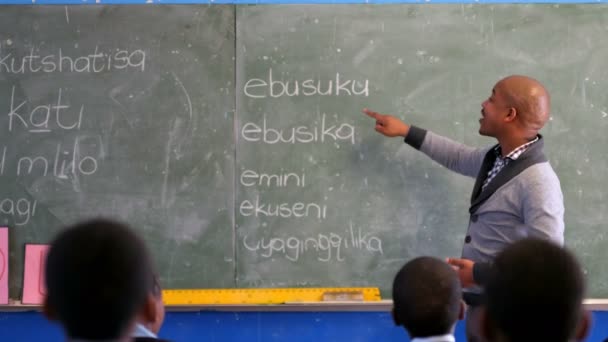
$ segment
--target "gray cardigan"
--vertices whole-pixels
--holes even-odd
[[[469,210],[470,218],[461,257],[480,263],[491,262],[498,253],[509,244],[526,237],[535,237],[552,241],[559,245],[564,245],[564,212],[563,197],[559,180],[543,153],[544,139],[539,134],[539,140],[533,144],[517,159],[509,162],[482,192],[481,188],[482,184],[493,165],[496,157],[492,150],[495,146],[480,149],[470,147],[412,125],[404,141],[418,149],[437,162],[453,171],[476,179]]]

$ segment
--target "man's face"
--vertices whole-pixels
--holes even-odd
[[[490,97],[482,103],[480,123],[479,134],[492,137],[497,137],[502,131],[504,127],[504,118],[508,115],[511,108],[506,101],[503,90],[504,86],[499,81],[495,86]]]

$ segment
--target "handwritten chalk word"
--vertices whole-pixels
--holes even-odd
[[[322,113],[320,126],[318,123],[307,126],[300,126],[282,129],[268,128],[266,115],[263,116],[262,127],[254,123],[250,122],[245,123],[241,130],[241,135],[246,141],[253,142],[262,142],[268,144],[285,143],[289,143],[293,144],[298,143],[306,143],[346,141],[350,141],[351,144],[355,145],[355,126],[345,123],[328,126],[326,122],[326,114]]]
[[[132,51],[116,49],[115,51],[106,53],[100,52],[96,46],[93,52],[85,55],[75,56],[65,55],[60,47],[56,54],[38,55],[32,47],[28,55],[22,56],[15,56],[11,53],[4,55],[0,54],[0,73],[19,74],[45,72],[43,73],[64,72],[89,73],[98,73],[129,68],[138,69],[143,72],[145,70],[146,54],[144,50],[138,49]]]
[[[318,261],[324,262],[345,260],[343,253],[347,250],[358,250],[373,254],[383,255],[382,240],[378,237],[369,233],[364,233],[361,228],[354,229],[352,222],[345,234],[338,234],[333,232],[325,233],[321,233],[314,237],[297,237],[293,236],[282,238],[277,237],[256,239],[246,235],[243,239],[243,244],[246,249],[252,252],[259,252],[261,257],[268,258],[279,256],[285,257],[288,260],[296,262],[304,255],[308,253],[316,253]]]
[[[31,110],[24,113],[24,106],[29,103],[25,100],[17,104],[15,100],[15,86],[13,86],[11,93],[10,110],[8,113],[8,128],[9,132],[13,130],[14,124],[26,129],[32,133],[46,133],[51,132],[51,124],[50,126],[51,117],[54,117],[54,121],[59,129],[66,130],[79,130],[81,126],[84,106],[81,106],[77,114],[72,114],[71,120],[65,118],[71,114],[64,112],[72,107],[62,103],[62,88],[58,90],[56,102],[50,104],[38,105]]]
[[[254,201],[245,200],[241,202],[239,209],[240,215],[247,217],[251,216],[258,217],[271,217],[296,218],[315,217],[319,219],[325,219],[327,216],[327,206],[314,203],[305,203],[301,202],[289,203],[264,203],[260,201],[260,197],[257,195]]]
[[[306,187],[306,175],[302,172],[301,174],[290,172],[286,172],[281,168],[280,172],[272,174],[265,173],[261,173],[251,170],[245,170],[241,173],[240,182],[243,186],[250,187],[254,186],[279,187],[286,187],[290,185],[298,187]]]
[[[20,176],[38,174],[42,176],[47,176],[52,169],[52,175],[59,178],[67,179],[70,172],[73,175],[92,175],[98,170],[98,163],[95,157],[81,154],[80,142],[76,138],[71,150],[65,150],[60,143],[56,145],[54,157],[52,159],[39,155],[18,157],[15,167],[15,175]],[[9,172],[6,163],[7,147],[5,146],[1,149],[0,162],[0,176]]]
[[[307,96],[319,95],[322,96],[369,96],[369,82],[367,79],[363,81],[357,81],[349,79],[344,80],[339,73],[335,73],[335,83],[333,79],[323,81],[321,80],[307,79],[303,81],[297,80],[276,80],[273,76],[273,71],[271,67],[268,71],[268,79],[253,78],[248,80],[245,84],[243,90],[246,96],[252,98],[278,98],[284,96],[290,97],[302,95]]]
[[[26,225],[35,214],[37,205],[37,201],[24,198],[12,199],[14,198],[5,198],[0,201],[0,213],[6,215],[11,215],[14,219],[14,225],[19,226]]]

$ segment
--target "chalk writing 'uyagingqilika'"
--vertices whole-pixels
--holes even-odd
[[[338,261],[345,261],[344,255],[346,250],[353,250],[373,254],[383,255],[382,241],[379,237],[370,233],[366,233],[360,228],[355,228],[351,222],[346,232],[342,234],[332,232],[320,233],[315,236],[309,237],[298,237],[294,236],[282,237],[267,237],[257,238],[247,235],[243,238],[242,243],[247,250],[258,253],[262,258],[283,257],[291,261],[297,261],[305,255],[313,253],[316,254],[316,259],[321,262]]]

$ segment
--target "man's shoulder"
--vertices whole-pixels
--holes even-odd
[[[539,195],[544,197],[547,196],[555,196],[556,199],[562,197],[561,183],[558,176],[549,163],[547,161],[535,164],[529,166],[511,179],[502,187],[502,192],[507,191],[520,197],[535,196]]]
[[[152,341],[161,342],[171,342],[168,340],[162,339],[150,337],[136,337],[132,340],[135,342],[154,342]]]
[[[556,173],[551,165],[547,160],[543,162],[537,163],[530,166],[522,172],[521,177],[525,181],[533,183],[559,183],[559,179]]]
[[[512,190],[516,190],[520,197],[533,199],[535,202],[542,198],[542,203],[539,202],[538,205],[546,205],[549,203],[554,203],[561,202],[563,207],[563,194],[560,180],[551,166],[548,162],[544,162],[533,165],[525,170],[514,179]]]

